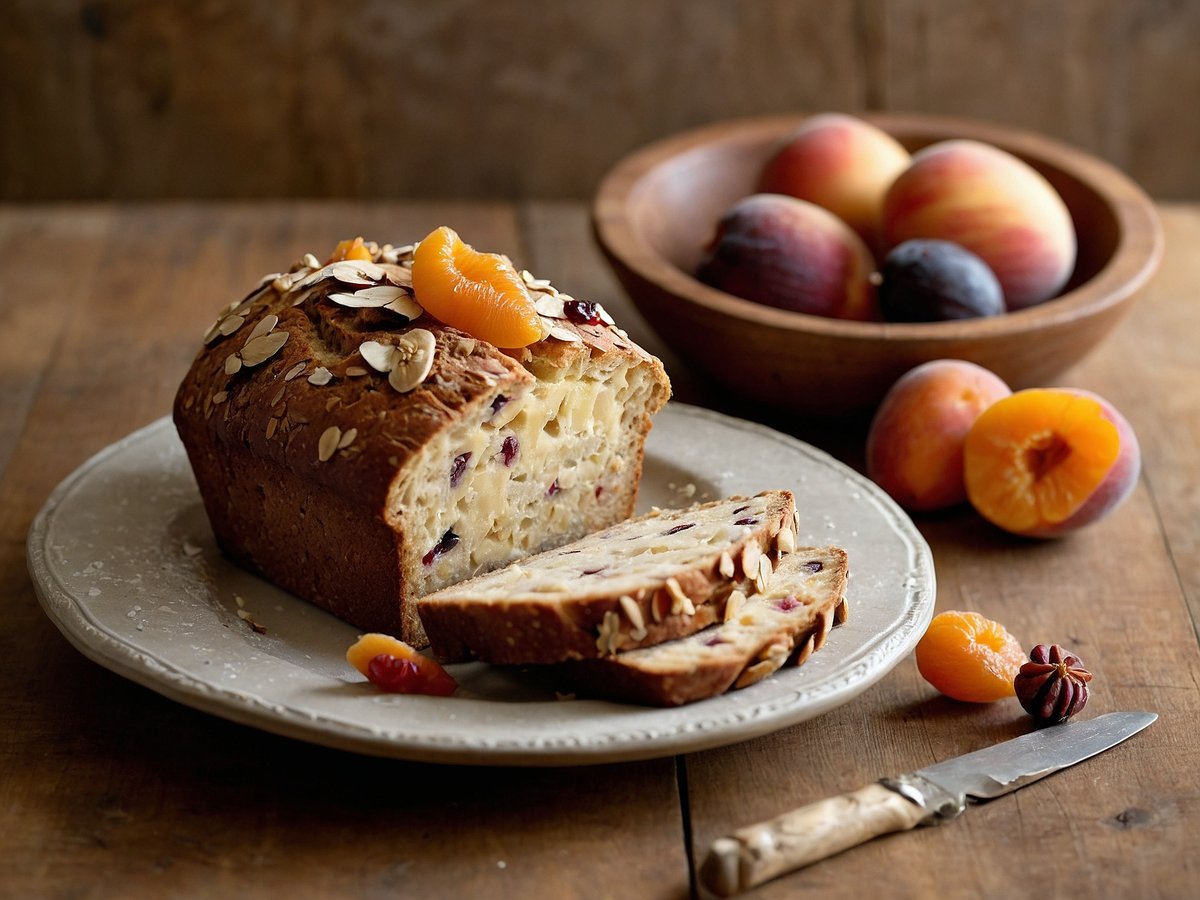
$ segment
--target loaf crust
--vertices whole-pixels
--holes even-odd
[[[692,633],[720,620],[728,595],[741,580],[761,578],[772,569],[768,557],[794,545],[795,501],[790,491],[776,490],[750,498],[734,497],[679,510],[658,510],[494,572],[424,596],[417,604],[435,656],[448,663],[474,658],[497,664],[547,663],[608,656],[622,649],[653,645]]]
[[[788,663],[799,665],[823,645],[830,629],[847,617],[845,594],[849,571],[847,554],[838,547],[798,548],[780,560],[765,591],[754,593],[729,614],[728,620],[676,641],[623,652],[605,658],[568,662],[544,668],[536,677],[560,689],[586,696],[665,707],[695,702],[756,683]]]
[[[411,303],[411,251],[371,245],[375,262],[321,265],[310,255],[282,275],[269,276],[248,297],[225,308],[175,396],[174,417],[219,546],[239,563],[363,629],[393,633],[419,648],[427,643],[414,603],[419,593],[620,520],[632,513],[651,416],[667,401],[670,386],[660,363],[609,323],[579,324],[552,316],[543,317],[546,338],[523,350],[505,351],[432,319]],[[556,379],[584,378],[601,397],[610,371],[635,384],[607,454],[598,454],[603,490],[582,487],[568,517],[542,532],[533,529],[533,547],[493,547],[438,550],[437,537],[452,531],[450,520],[472,504],[461,497],[459,511],[431,509],[429,482],[451,481],[454,457],[431,459],[430,448],[487,427],[497,443],[512,427],[491,423],[525,414],[542,387]],[[407,348],[431,334],[432,361],[428,374],[403,393],[364,356],[363,344]],[[510,457],[481,444],[472,455],[468,478],[487,476],[502,487]],[[387,308],[348,307],[335,298],[378,287],[402,296],[405,315]],[[533,296],[554,301],[549,286]]]

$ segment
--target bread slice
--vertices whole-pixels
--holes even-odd
[[[654,646],[624,651],[602,659],[575,661],[550,667],[540,676],[557,687],[590,696],[660,706],[677,706],[714,696],[761,681],[791,659],[797,665],[822,646],[832,626],[846,620],[845,590],[848,577],[848,558],[840,547],[799,548],[781,559],[764,591],[744,599],[740,591],[727,604],[723,622],[686,637]]]
[[[417,606],[435,655],[446,662],[473,658],[500,664],[549,663],[606,656],[625,649],[656,644],[691,633],[720,620],[728,596],[739,581],[767,579],[773,569],[769,554],[785,552],[794,545],[794,498],[789,491],[767,491],[752,498],[736,497],[672,511],[656,511],[591,535],[576,542],[421,598]]]
[[[229,305],[214,325],[175,397],[174,418],[218,542],[230,558],[367,631],[392,633],[418,648],[427,644],[414,603],[418,596],[621,521],[633,513],[651,415],[664,405],[671,389],[660,362],[638,347],[596,305],[574,300],[526,274],[526,283],[542,317],[544,339],[520,350],[505,351],[425,315],[411,289],[412,249],[367,244],[373,259],[322,264],[310,254],[284,274],[269,276],[247,298]]]

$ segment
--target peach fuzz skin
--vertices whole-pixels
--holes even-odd
[[[1024,162],[998,148],[970,140],[952,140],[932,145],[914,155],[910,166],[894,181],[884,200],[884,231],[889,247],[913,238],[934,238],[957,242],[983,259],[1000,280],[1009,311],[1030,307],[1054,297],[1063,289],[1074,269],[1077,247],[1074,225],[1067,207],[1049,182]]]
[[[875,289],[870,279],[875,267],[873,258],[859,237],[848,226],[830,212],[806,201],[774,194],[755,194],[738,201],[723,215],[697,275],[701,281],[723,291],[765,305],[814,315],[857,320],[878,320],[879,314]]]
[[[763,168],[758,186],[760,192],[784,194],[811,202],[831,211],[853,228],[874,252],[882,251],[883,200],[890,185],[911,161],[908,151],[886,132],[856,117],[837,113],[825,113],[808,118],[779,147]]]
[[[1140,445],[1129,421],[1107,400],[1091,392],[1076,388],[1022,390],[989,409],[973,426],[964,445],[964,472],[969,500],[982,516],[1004,530],[1032,538],[1058,538],[1106,517],[1125,501],[1136,485],[1141,465]],[[1043,414],[1029,415],[1026,422],[1016,404],[1026,403],[1033,394],[1052,403]],[[1048,444],[1053,448],[1043,476],[1031,471],[1029,448],[1044,456]],[[1041,478],[1054,477],[1061,466],[1069,478],[1038,497],[1038,482]],[[1052,502],[1066,492],[1072,502],[1062,509]]]
[[[904,374],[885,395],[869,428],[866,446],[866,474],[909,511],[933,511],[965,503],[967,495],[963,477],[963,441],[974,422],[988,406],[1012,392],[1002,379],[983,367],[962,360],[944,359],[925,363]]]

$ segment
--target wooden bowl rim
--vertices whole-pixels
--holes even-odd
[[[710,287],[668,261],[642,237],[628,215],[629,200],[656,169],[684,154],[715,142],[760,141],[768,137],[783,138],[809,116],[801,113],[725,120],[696,128],[653,142],[623,158],[603,177],[592,204],[593,229],[604,251],[639,277],[672,295],[731,318],[748,320],[769,328],[846,339],[929,342],[1013,336],[1053,326],[1064,326],[1124,302],[1138,291],[1158,268],[1165,242],[1156,209],[1142,189],[1120,170],[1090,154],[1043,135],[983,121],[947,116],[899,113],[854,113],[902,140],[907,136],[942,134],[937,140],[968,138],[992,144],[1024,158],[1040,161],[1069,175],[1097,195],[1112,211],[1119,233],[1114,254],[1094,276],[1070,291],[1039,305],[993,317],[925,323],[892,323],[843,320],[768,307]]]

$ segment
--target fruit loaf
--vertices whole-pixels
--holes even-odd
[[[548,663],[605,656],[624,649],[661,643],[703,628],[721,619],[727,598],[740,581],[766,582],[773,568],[772,559],[794,547],[795,523],[794,497],[789,491],[775,490],[751,498],[735,497],[672,511],[657,510],[493,572],[422,597],[417,606],[435,655],[447,663],[472,658],[500,664]]]
[[[266,277],[247,297],[227,307],[210,330],[174,401],[174,418],[219,545],[234,560],[367,631],[392,632],[418,648],[427,645],[414,602],[418,596],[621,521],[633,512],[651,416],[668,400],[669,384],[660,362],[633,343],[598,306],[561,295],[547,282],[521,274],[540,315],[543,337],[526,348],[505,351],[425,315],[411,287],[412,249],[366,244],[362,257],[323,264],[310,254],[285,273]]]
[[[601,659],[580,660],[552,666],[539,675],[559,689],[595,697],[660,706],[678,706],[748,686],[772,674],[791,658],[797,665],[822,646],[831,627],[846,619],[845,591],[848,575],[848,559],[843,549],[827,548],[799,548],[781,559],[764,591],[747,597],[740,591],[730,596],[723,621],[691,635],[651,647],[624,651]]]

